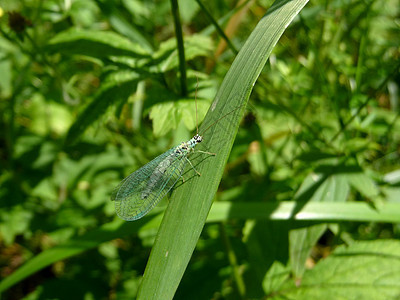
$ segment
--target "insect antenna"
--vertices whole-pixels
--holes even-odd
[[[209,129],[214,125],[223,119],[237,110],[243,106],[244,105],[241,105],[231,111],[227,113],[223,116],[217,120],[215,121],[211,124],[203,131],[202,132],[200,135],[202,135]]]
[[[197,75],[196,77],[197,81],[195,93],[195,107],[196,123],[196,134],[200,133],[199,132],[198,127],[198,115],[197,98],[197,94],[199,82]]]

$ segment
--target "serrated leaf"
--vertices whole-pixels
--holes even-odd
[[[161,103],[153,106],[150,111],[150,118],[153,122],[153,131],[155,136],[162,136],[169,132],[169,131],[177,128],[180,121],[182,120],[189,131],[193,131],[196,127],[196,105],[194,99],[192,100],[182,100],[171,102]],[[209,102],[206,100],[197,100],[197,114],[199,124],[203,120],[209,106]]]
[[[211,38],[207,37],[203,35],[193,35],[184,38],[185,58],[188,61],[197,57],[202,56],[208,56],[212,52],[213,46]],[[162,72],[168,71],[177,67],[179,63],[178,58],[178,53],[176,47],[176,39],[171,39],[161,44],[160,49],[155,53],[153,57],[155,61],[160,61],[160,68]]]
[[[376,240],[378,241],[361,242],[357,242],[348,247],[344,246],[339,247],[329,256],[321,261],[311,270],[306,272],[297,288],[293,283],[289,286],[283,287],[280,294],[287,299],[324,299],[328,300],[347,299],[365,299],[378,300],[397,299],[400,294],[400,242],[396,240]]]

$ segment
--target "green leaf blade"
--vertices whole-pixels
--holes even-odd
[[[202,174],[176,190],[165,215],[150,257],[139,292],[138,299],[159,299],[160,295],[165,299],[172,299],[189,261],[205,222],[216,192],[242,116],[252,89],[274,46],[287,27],[307,1],[277,1],[267,14],[259,23],[239,53],[227,74],[215,99],[199,131],[204,133],[204,144],[207,151],[218,153],[215,157],[205,158],[198,167],[198,171]]]

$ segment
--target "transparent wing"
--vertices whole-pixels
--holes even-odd
[[[116,212],[118,216],[125,220],[130,221],[138,219],[142,217],[152,209],[170,190],[176,183],[182,175],[183,170],[187,162],[186,158],[187,154],[176,155],[173,148],[154,159],[150,162],[128,176],[114,189],[111,198],[115,203]]]

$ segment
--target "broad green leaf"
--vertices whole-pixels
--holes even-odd
[[[193,99],[191,100],[182,100],[157,104],[152,107],[150,113],[150,118],[153,122],[153,131],[155,136],[162,136],[178,127],[180,121],[182,120],[189,131],[193,131],[196,127],[196,112],[197,114],[199,124],[203,120],[209,106],[209,102],[205,100],[197,100],[197,113],[196,108],[195,100]]]
[[[267,295],[272,294],[278,292],[281,288],[282,285],[287,281],[290,276],[290,268],[289,268],[285,266],[281,263],[277,261],[275,261],[268,271],[264,278],[263,283],[262,282],[264,293]]]
[[[304,228],[294,229],[290,231],[289,236],[289,242],[290,262],[293,274],[296,278],[300,278],[303,274],[305,270],[305,265],[306,261],[310,254],[312,249],[315,245],[321,236],[325,231],[327,227],[327,224],[319,224]]]
[[[74,28],[60,33],[50,40],[47,50],[53,52],[58,52],[70,55],[75,54],[85,55],[98,58],[102,58],[110,56],[146,57],[150,55],[139,45],[132,42],[126,38],[114,32],[101,31],[85,30]]]
[[[350,190],[350,187],[345,174],[332,174],[312,173],[306,177],[296,194],[296,199],[309,202],[309,201],[324,202],[342,202],[346,201]]]
[[[292,283],[282,287],[281,291],[278,295],[286,299],[325,299],[329,300],[346,299],[372,299],[377,300],[398,299],[400,288],[400,242],[396,240],[378,240],[372,241],[357,242],[348,247],[344,246],[338,247],[331,255],[317,263],[315,267],[305,273],[301,281],[297,282],[297,286]]]
[[[184,38],[185,56],[186,61],[189,61],[197,57],[202,56],[206,57],[210,55],[213,48],[212,42],[210,38],[202,35],[193,35]],[[164,72],[171,70],[178,67],[178,54],[176,46],[176,39],[171,39],[161,44],[159,50],[153,55],[154,61],[161,61],[159,66],[161,71]]]

